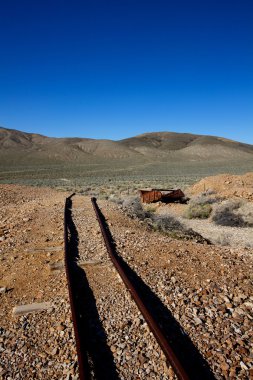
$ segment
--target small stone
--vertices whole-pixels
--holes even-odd
[[[60,261],[61,262],[50,263],[49,266],[50,270],[53,271],[59,271],[64,269],[64,262]]]
[[[195,316],[193,319],[194,321],[197,325],[202,324],[202,320],[199,318]]]
[[[170,367],[168,369],[168,374],[169,378],[172,378],[170,379],[174,378],[175,374],[173,369],[174,368]]]
[[[117,351],[117,347],[114,345],[110,347],[112,352],[113,352],[113,353]]]
[[[56,328],[57,331],[64,331],[66,327],[63,323],[61,323],[57,325]]]
[[[220,366],[222,370],[223,371],[227,371],[229,369],[229,365],[225,362],[222,362]]]
[[[141,365],[145,365],[144,364],[147,360],[145,356],[141,353],[140,355],[139,353],[138,359]]]
[[[248,370],[248,368],[243,361],[240,361],[240,365],[243,370]]]
[[[244,315],[245,314],[244,310],[240,308],[236,308],[235,312],[236,311],[239,315]]]
[[[0,287],[0,294],[6,293],[7,289],[6,287]]]
[[[253,312],[253,303],[249,302],[245,302],[244,305],[248,310],[252,310]]]
[[[57,355],[59,351],[57,347],[53,349],[51,353],[52,356],[56,355],[56,353]]]

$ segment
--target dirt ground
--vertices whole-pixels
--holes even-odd
[[[47,188],[39,188],[11,185],[0,185],[0,201],[1,205],[0,216],[0,234],[1,286],[11,290],[7,293],[10,299],[9,306],[14,305],[16,299],[28,302],[37,301],[45,297],[47,291],[49,295],[53,292],[50,288],[50,275],[49,264],[52,260],[56,260],[62,259],[63,249],[63,207],[66,194],[54,191]],[[6,321],[5,317],[2,322]]]
[[[1,304],[0,313],[0,348],[1,352],[0,367],[0,379],[64,379],[76,374],[76,356],[66,280],[65,271],[51,271],[50,264],[63,260],[63,213],[66,194],[54,191],[50,189],[11,185],[0,185],[0,259],[1,263],[0,278],[0,286],[1,290],[0,299]],[[12,313],[14,307],[28,304],[48,302],[50,306],[49,310],[16,317]]]
[[[49,189],[11,185],[0,185],[0,259],[1,263],[0,278],[0,300],[1,304],[0,317],[0,348],[1,352],[0,371],[0,379],[77,379],[77,362],[65,274],[65,271],[51,271],[50,265],[63,260],[63,215],[65,198],[70,194]],[[191,242],[177,241],[155,232],[151,231],[137,221],[127,218],[117,206],[105,201],[100,201],[118,245],[120,254],[127,259],[145,281],[150,284],[172,312],[182,323],[184,328],[217,373],[217,379],[242,379],[253,378],[252,359],[250,353],[252,334],[250,327],[252,320],[252,248],[211,246]],[[34,302],[49,302],[52,306],[50,310],[27,316],[13,317],[12,313],[13,307]],[[97,234],[89,236],[96,248]],[[204,330],[206,317],[210,331]],[[86,203],[90,201],[87,197],[83,197]],[[202,301],[204,312],[200,312]]]

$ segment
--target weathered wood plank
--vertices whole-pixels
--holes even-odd
[[[41,303],[35,303],[23,305],[15,306],[13,309],[13,316],[17,316],[24,315],[30,313],[40,312],[41,311],[48,310],[53,307],[52,306],[50,302],[45,302]]]

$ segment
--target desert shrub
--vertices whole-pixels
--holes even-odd
[[[192,205],[201,205],[212,204],[220,202],[225,198],[217,197],[211,197],[206,194],[208,193],[203,193],[195,197],[191,198],[189,204]]]
[[[244,202],[238,210],[238,214],[242,217],[244,222],[246,226],[251,227],[253,226],[253,204],[248,202]]]
[[[145,205],[145,210],[151,213],[154,213],[156,211],[157,207],[156,205],[152,204],[147,204],[149,205]]]
[[[90,197],[95,197],[96,199],[99,195],[99,191],[90,191],[89,194]]]
[[[162,232],[167,234],[172,237],[178,239],[182,239],[193,240],[197,242],[204,243],[211,243],[206,239],[201,236],[201,235],[190,229],[188,229],[182,224],[174,216],[167,214],[161,215],[157,215],[152,212],[146,211],[143,209],[139,196],[134,198],[127,198],[123,200],[122,205],[122,209],[131,217],[140,219],[142,221],[150,227],[154,229]]]
[[[122,203],[122,207],[127,213],[130,217],[137,217],[142,220],[149,217],[149,213],[144,210],[143,208],[140,200],[139,197],[131,197],[124,199]]]
[[[112,194],[108,196],[108,200],[115,203],[119,205],[122,205],[123,201],[123,199],[121,198],[116,196],[116,194]]]
[[[184,228],[180,222],[173,216],[168,214],[164,215],[153,215],[152,218],[154,228],[160,230],[164,232],[173,231],[177,230],[178,231],[182,231]]]
[[[194,219],[196,218],[201,219],[205,219],[209,217],[212,211],[212,208],[210,204],[189,204],[184,214],[184,217],[188,219]]]
[[[228,200],[223,202],[214,209],[212,217],[213,222],[218,225],[237,227],[245,227],[253,225],[253,207],[251,204],[238,200]]]
[[[209,217],[212,211],[212,205],[220,202],[224,199],[220,197],[210,197],[210,192],[205,192],[195,197],[191,198],[187,208],[186,209],[183,216],[188,219],[194,219],[196,218],[201,219],[205,219]],[[212,195],[214,194],[212,191]]]
[[[194,242],[205,243],[210,244],[210,240],[203,238],[200,234],[196,232],[191,229],[187,228],[178,220],[173,216],[168,214],[160,215],[154,215],[156,214],[152,215],[152,227],[156,230],[160,231],[166,234],[175,239],[192,240],[196,241]]]

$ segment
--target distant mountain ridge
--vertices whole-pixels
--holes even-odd
[[[145,133],[137,136],[117,141],[109,140],[100,140],[85,138],[53,138],[41,135],[0,127],[0,158],[3,162],[19,160],[21,162],[61,162],[78,162],[82,163],[89,162],[93,160],[109,160],[148,161],[152,162],[153,160],[163,161],[171,159],[176,160],[222,160],[237,159],[253,159],[253,145],[238,142],[226,139],[222,137],[199,135],[186,133],[162,132]]]

